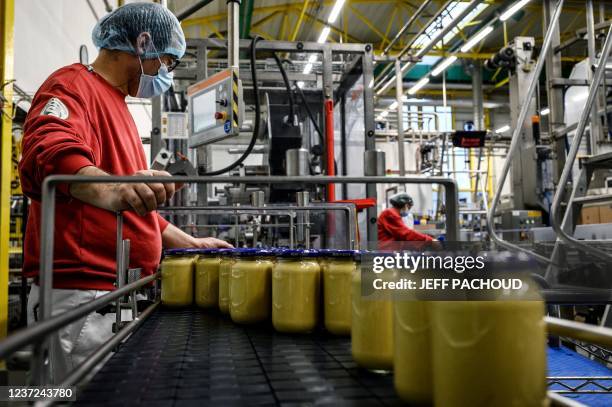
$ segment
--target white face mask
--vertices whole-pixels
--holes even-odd
[[[405,215],[407,216],[403,216],[402,219],[405,225],[409,228],[413,228],[414,226],[414,218],[412,213],[410,212],[409,212]]]

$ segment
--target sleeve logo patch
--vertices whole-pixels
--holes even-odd
[[[39,115],[48,115],[57,117],[65,121],[69,116],[69,112],[66,106],[58,98],[52,97],[47,103]]]

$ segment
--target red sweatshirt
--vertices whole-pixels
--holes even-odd
[[[144,151],[135,124],[126,104],[124,95],[97,74],[81,64],[73,64],[54,72],[43,84],[35,95],[25,123],[23,143],[23,155],[19,168],[23,191],[32,200],[25,238],[24,274],[29,277],[37,277],[39,270],[41,185],[45,177],[54,174],[75,174],[85,166],[95,166],[112,175],[129,175],[148,168]],[[113,290],[116,271],[116,215],[112,212],[86,204],[69,196],[69,185],[60,185],[57,191],[54,244],[54,288]],[[131,240],[130,267],[142,267],[144,276],[153,273],[159,263],[161,252],[161,233],[168,223],[155,212],[142,217],[131,211],[125,211],[123,237]]]
[[[394,208],[388,208],[380,213],[377,221],[378,231],[378,236],[379,248],[381,249],[394,248],[392,242],[417,241],[431,241],[434,239],[429,236],[407,227],[404,223],[398,209]]]

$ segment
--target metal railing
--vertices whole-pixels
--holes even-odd
[[[506,241],[497,233],[495,225],[495,217],[497,206],[501,198],[502,190],[510,170],[512,160],[520,145],[520,135],[528,113],[531,104],[527,102],[522,104],[517,123],[512,135],[510,145],[504,165],[500,174],[495,194],[490,206],[487,218],[487,226],[490,238],[499,245],[509,249],[524,252],[528,254],[541,262],[550,263],[550,259],[521,246]],[[531,78],[525,100],[529,101],[533,99],[540,75],[545,64],[545,56],[550,49],[555,28],[558,24],[563,5],[564,0],[559,0],[553,13],[548,27],[546,33],[534,71],[533,77]]]
[[[41,237],[39,283],[41,287],[39,305],[40,322],[11,336],[0,344],[0,357],[4,357],[13,352],[30,344],[34,344],[33,357],[33,370],[32,379],[37,384],[49,384],[49,342],[47,336],[52,332],[115,300],[119,302],[119,298],[157,278],[157,274],[126,285],[98,299],[58,316],[52,317],[53,257],[54,248],[55,208],[56,189],[58,184],[87,183],[194,183],[202,184],[211,183],[239,183],[246,184],[276,183],[285,184],[290,183],[317,184],[322,185],[334,183],[339,184],[386,184],[390,183],[411,184],[439,184],[445,187],[447,214],[447,233],[449,240],[457,240],[459,235],[458,222],[458,187],[453,179],[441,177],[339,177],[325,176],[307,177],[255,176],[238,178],[234,177],[159,177],[137,176],[109,176],[105,177],[56,175],[45,178],[42,187],[41,218]],[[128,323],[123,329],[134,330],[138,325],[138,320]],[[111,351],[106,343],[97,352]],[[121,247],[118,243],[117,250],[119,259]]]
[[[341,211],[346,213],[347,233],[346,239],[349,249],[358,249],[357,235],[355,221],[356,211],[354,205],[329,203],[324,203],[312,202],[309,206],[287,205],[279,205],[271,204],[267,206],[258,207],[250,206],[182,206],[162,207],[158,209],[158,212],[173,212],[188,211],[192,213],[203,214],[221,212],[229,212],[234,213],[234,216],[240,216],[245,212],[249,213],[254,212],[261,215],[282,215],[290,217],[289,232],[290,230],[290,248],[294,248],[294,228],[299,225],[292,220],[296,212]],[[199,227],[203,225],[188,225],[191,227]],[[208,227],[213,227],[216,225],[205,225]]]
[[[595,71],[592,82],[589,87],[587,100],[579,120],[577,129],[572,141],[561,176],[558,183],[558,187],[555,193],[551,207],[551,220],[552,226],[560,239],[593,255],[606,260],[612,259],[612,255],[604,251],[580,241],[572,236],[564,229],[562,215],[560,210],[566,186],[570,178],[575,160],[588,122],[591,118],[591,111],[597,96],[599,86],[604,76],[606,68],[606,63],[612,49],[612,26],[610,26],[605,41],[599,63]],[[566,209],[565,219],[572,211],[572,203],[575,197],[579,182],[575,182]]]

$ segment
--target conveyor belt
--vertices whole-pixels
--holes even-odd
[[[101,369],[78,395],[77,405],[183,406],[280,405],[286,406],[311,404],[351,406],[401,405],[394,393],[391,374],[375,374],[358,368],[351,358],[349,338],[340,338],[319,333],[308,335],[289,335],[276,333],[268,326],[247,327],[234,324],[226,317],[204,312],[198,309],[172,310],[161,308],[154,313]],[[610,369],[566,349],[549,349],[549,376],[610,376]],[[591,406],[612,406],[612,394],[590,394],[570,395],[564,395]],[[552,389],[561,389],[557,384]]]
[[[324,334],[298,335],[276,334],[269,326],[247,327],[235,325],[229,319],[195,309],[183,310],[157,310],[102,368],[79,394],[77,405],[120,405],[173,406],[281,405],[285,406],[311,404],[354,406],[401,405],[394,393],[391,374],[376,374],[357,368],[350,354],[350,339],[333,337]]]

